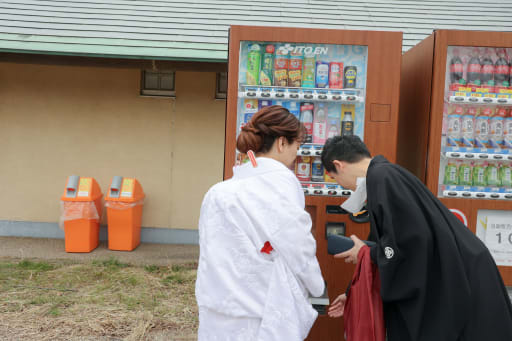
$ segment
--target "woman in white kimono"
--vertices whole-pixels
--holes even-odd
[[[199,225],[200,255],[196,287],[196,297],[199,309],[199,324],[198,339],[206,341],[229,341],[233,340],[250,341],[300,341],[306,338],[317,316],[308,299],[308,293],[314,296],[321,296],[324,290],[324,282],[316,256],[316,243],[311,233],[312,220],[305,210],[305,201],[302,187],[291,170],[305,129],[295,116],[280,105],[262,108],[242,129],[237,141],[237,149],[242,153],[256,153],[255,162],[235,167],[233,177],[212,187],[205,196],[201,209]]]

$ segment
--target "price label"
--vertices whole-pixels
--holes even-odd
[[[512,265],[512,222],[509,217],[499,216],[489,216],[487,223],[487,230],[485,234],[485,243],[496,261],[498,265]]]
[[[482,97],[482,94],[480,93],[473,93],[472,92],[471,97]]]
[[[465,97],[466,95],[466,93],[464,92],[457,92],[456,91],[455,96],[460,97]]]

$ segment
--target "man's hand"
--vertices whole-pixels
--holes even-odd
[[[334,255],[335,258],[344,258],[346,263],[350,263],[357,264],[358,258],[358,254],[361,248],[365,245],[357,236],[353,235],[350,237],[354,242],[354,247],[347,251]]]
[[[332,318],[337,318],[343,316],[344,312],[344,310],[347,298],[346,294],[341,294],[343,295],[340,295],[335,299],[331,305],[328,310],[328,316]]]

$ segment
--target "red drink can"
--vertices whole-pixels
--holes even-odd
[[[343,87],[343,72],[344,68],[343,66],[343,62],[330,62],[329,65],[329,88],[334,89],[342,89]]]

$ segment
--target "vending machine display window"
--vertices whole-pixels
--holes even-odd
[[[351,194],[339,186],[324,172],[320,157],[326,139],[339,135],[355,135],[364,138],[365,113],[365,95],[367,72],[368,47],[359,45],[346,45],[252,41],[241,41],[239,51],[237,121],[237,137],[243,125],[248,123],[254,114],[265,106],[280,105],[286,108],[302,122],[306,129],[306,136],[299,150],[295,168],[295,172],[307,195],[318,195],[339,196]],[[237,163],[246,162],[246,156],[237,152]]]
[[[498,48],[466,46],[447,46],[447,56],[441,150],[441,157],[439,177],[439,196],[484,199],[505,200],[512,199],[512,89],[510,85],[510,71],[509,60],[512,53],[512,48]]]

